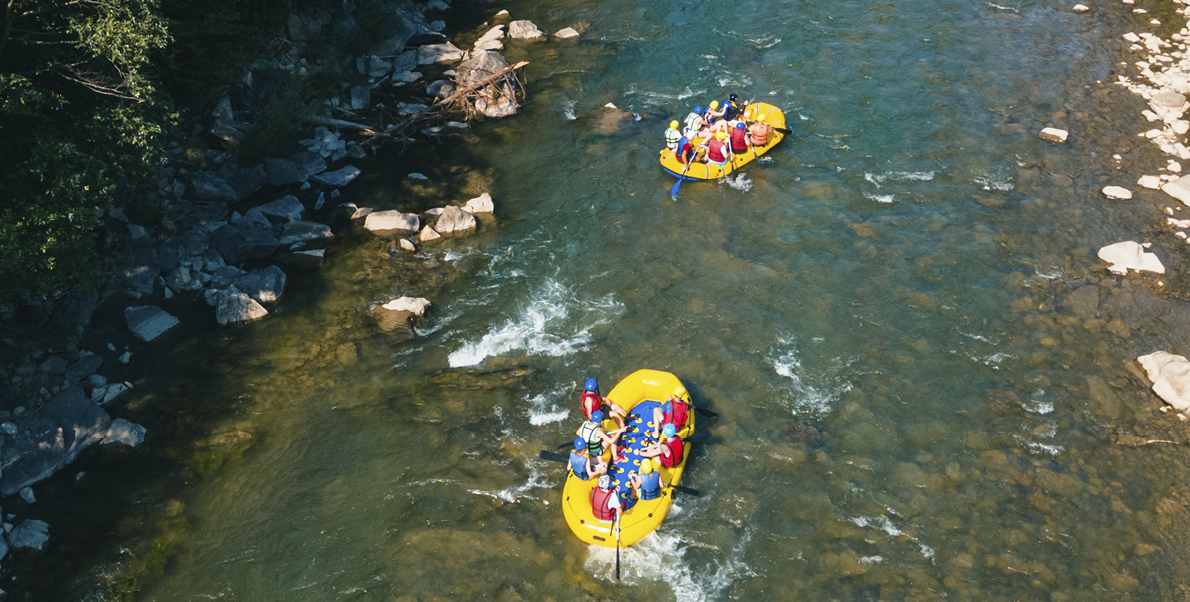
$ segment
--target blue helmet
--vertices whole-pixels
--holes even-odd
[[[667,438],[671,438],[676,436],[677,428],[672,424],[665,424],[662,429],[662,434]]]
[[[703,107],[699,106],[696,106],[692,111],[696,114],[701,115],[705,112],[704,111]]]
[[[587,445],[585,440],[581,437],[576,437],[574,440],[574,446],[576,450],[582,450],[586,449]]]
[[[591,415],[591,421],[597,423],[601,423],[604,418],[603,412],[599,410],[595,410]]]
[[[744,123],[741,122],[736,124],[735,128],[740,130],[744,130],[746,128],[745,127]]]
[[[585,382],[585,387],[584,385],[585,390],[591,392],[595,392],[598,387],[596,378],[588,378]]]

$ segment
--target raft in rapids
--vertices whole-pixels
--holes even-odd
[[[642,460],[639,452],[652,441],[645,433],[653,429],[653,410],[661,405],[672,395],[690,405],[690,396],[681,381],[670,372],[642,369],[623,379],[606,397],[609,402],[619,404],[628,414],[625,423],[629,428],[620,437],[620,452],[625,461],[614,463],[608,472],[623,500],[633,491],[628,482],[628,473],[637,468]],[[597,485],[597,479],[581,480],[569,471],[563,492],[563,514],[572,531],[584,542],[614,548],[616,544],[613,521],[603,521],[594,517],[590,501],[592,491]],[[620,546],[627,546],[638,542],[658,527],[666,516],[673,501],[673,487],[663,486],[661,496],[652,500],[637,500],[633,506],[622,513],[620,524]],[[684,428],[677,430],[683,441],[682,460],[676,467],[659,469],[661,481],[671,485],[678,485],[691,452],[691,443],[684,440],[694,431],[695,413],[691,404]],[[615,429],[617,425],[610,418],[602,423],[607,430]]]
[[[725,177],[763,155],[783,139],[784,135],[780,130],[788,131],[785,121],[785,116],[782,110],[767,103],[760,102],[747,105],[744,111],[744,119],[750,122],[759,121],[775,128],[768,136],[767,144],[762,147],[749,147],[747,152],[736,154],[731,161],[721,166],[698,162],[688,165],[679,162],[675,151],[667,148],[660,152],[660,164],[665,171],[674,176],[684,180],[710,180]],[[705,138],[695,138],[690,142],[696,149],[705,142]]]

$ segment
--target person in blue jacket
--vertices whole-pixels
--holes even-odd
[[[599,458],[593,459],[586,452],[587,445],[585,440],[580,437],[576,437],[574,441],[574,450],[570,452],[569,461],[570,467],[575,476],[581,480],[588,480],[593,477],[606,473],[607,467]]]

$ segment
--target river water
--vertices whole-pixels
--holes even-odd
[[[128,415],[151,427],[145,450],[93,454],[79,465],[97,480],[58,477],[43,496],[95,508],[49,518],[59,543],[37,595],[103,600],[139,589],[139,600],[936,600],[1181,599],[1188,554],[1185,453],[1175,444],[1185,427],[1161,406],[1128,362],[1155,349],[1190,350],[1182,308],[1184,244],[1161,226],[1166,200],[1152,192],[1127,203],[1103,200],[1098,188],[1152,173],[1165,162],[1141,138],[1143,101],[1108,83],[1128,57],[1120,33],[1179,29],[1170,4],[1152,2],[1147,16],[1107,2],[1082,16],[1057,1],[924,0],[915,2],[745,0],[733,3],[579,0],[462,5],[478,23],[502,7],[549,30],[589,22],[578,42],[507,43],[509,61],[528,60],[528,103],[516,118],[477,124],[469,140],[379,156],[345,198],[366,207],[421,210],[490,190],[498,208],[477,233],[425,245],[419,257],[388,254],[389,241],[358,231],[344,232],[321,271],[295,277],[270,318],[246,328],[190,332],[171,350],[146,353]],[[588,547],[569,534],[558,505],[564,472],[535,456],[574,436],[580,383],[597,376],[604,390],[642,366],[671,371],[685,381],[697,404],[721,415],[703,425],[715,438],[696,450],[683,482],[703,495],[681,498],[659,532],[622,553],[623,580],[614,580],[615,551]],[[674,201],[656,155],[668,120],[732,92],[783,107],[795,134],[731,182],[685,183]],[[1114,277],[1096,263],[1097,248],[1121,240],[1150,241],[1171,272],[1164,277]],[[436,305],[411,342],[381,332],[368,312],[376,304],[403,294],[428,297]],[[1066,146],[1035,139],[1047,124],[1073,132]],[[476,27],[453,36],[464,43],[483,31]],[[606,102],[642,117],[600,110]]]

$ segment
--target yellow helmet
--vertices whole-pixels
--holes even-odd
[[[671,129],[677,129],[679,126],[679,122],[675,120],[674,120],[670,122],[669,127]]]
[[[715,135],[716,139],[722,141],[727,139],[727,137],[726,133],[722,131],[718,131]]]
[[[710,108],[713,110],[717,110],[720,104],[716,101],[712,101],[710,104]]]
[[[646,459],[641,465],[639,469],[639,474],[647,474],[652,472],[653,470],[652,462]]]

